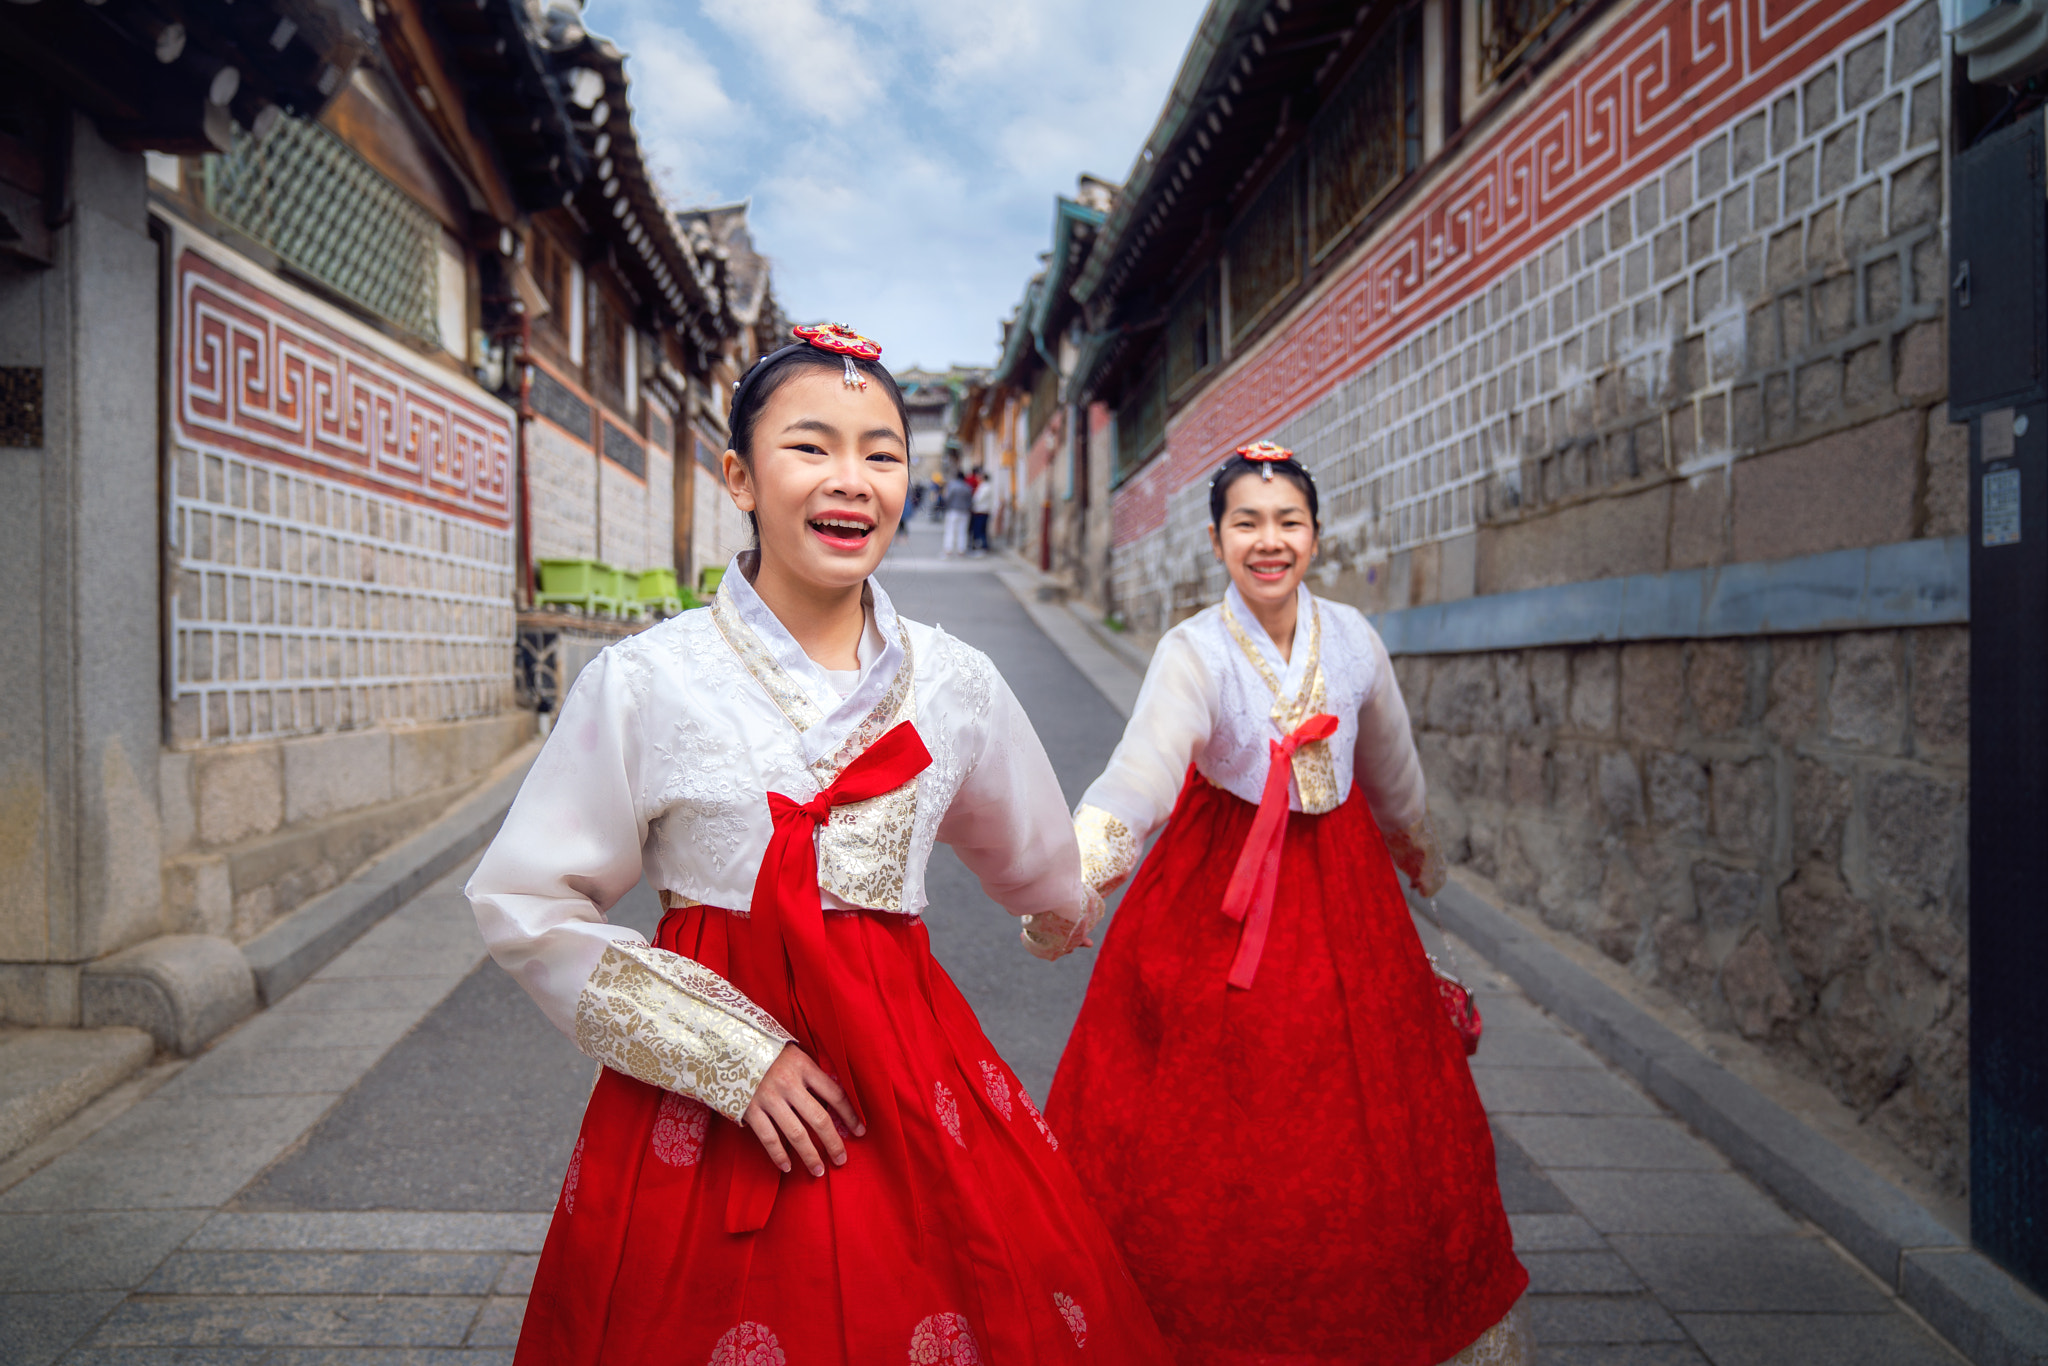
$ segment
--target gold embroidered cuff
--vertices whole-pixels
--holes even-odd
[[[602,1064],[663,1089],[694,1097],[737,1122],[768,1070],[792,1036],[726,979],[696,961],[639,942],[609,943],[576,1005],[576,1041],[581,1050]]]
[[[1119,885],[1130,875],[1139,860],[1140,848],[1138,840],[1126,824],[1100,808],[1084,805],[1075,814],[1075,829],[1081,852],[1083,879],[1090,886],[1105,894]]]
[[[1093,933],[1105,914],[1103,898],[1091,887],[1085,887],[1086,899],[1077,918],[1052,913],[1022,916],[1021,940],[1029,953],[1045,961],[1055,961],[1074,951]]]
[[[1400,830],[1385,832],[1386,843],[1393,862],[1407,877],[1411,885],[1422,896],[1434,896],[1442,887],[1447,877],[1447,867],[1433,826],[1426,814],[1422,819]]]

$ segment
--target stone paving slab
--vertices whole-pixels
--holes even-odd
[[[385,1051],[374,1047],[347,1046],[332,1048],[286,1049],[268,1052],[251,1049],[212,1053],[198,1059],[160,1088],[156,1095],[167,1098],[211,1096],[310,1095],[339,1095],[354,1085]]]
[[[1729,1313],[1716,1315],[1687,1314],[1679,1321],[1716,1366],[1785,1366],[1789,1363],[1843,1363],[1858,1366],[1950,1366],[1960,1359],[1945,1345],[1922,1329],[1917,1335],[1900,1332],[1892,1316],[1877,1315]]]
[[[0,1196],[0,1211],[208,1208],[223,1204],[320,1118],[333,1102],[325,1096],[146,1098],[81,1146]]]
[[[511,1348],[238,1348],[211,1346],[200,1348],[176,1347],[126,1347],[82,1349],[65,1357],[66,1366],[511,1366],[513,1355]]]
[[[180,1251],[164,1262],[135,1293],[140,1295],[171,1296],[262,1294],[336,1295],[489,1295],[505,1271],[505,1256],[475,1253],[349,1252],[244,1252]]]
[[[1662,1301],[1674,1311],[1856,1313],[1886,1313],[1892,1305],[1882,1286],[1816,1237],[1724,1237],[1616,1235],[1609,1242]]]
[[[0,1214],[0,1292],[124,1290],[140,1283],[157,1265],[201,1226],[207,1216],[202,1210]]]
[[[157,1346],[306,1346],[461,1347],[485,1302],[479,1297],[431,1294],[405,1296],[245,1294],[181,1296],[131,1296],[91,1333],[84,1347]]]
[[[299,1251],[318,1250],[475,1251],[539,1253],[551,1218],[548,1214],[514,1213],[343,1212],[259,1213],[226,1212],[213,1215],[185,1245],[191,1249]]]
[[[1659,1117],[1603,1115],[1592,1116],[1510,1113],[1498,1115],[1496,1123],[1512,1135],[1533,1160],[1545,1167],[1660,1170],[1725,1170],[1728,1164],[1713,1149]]]

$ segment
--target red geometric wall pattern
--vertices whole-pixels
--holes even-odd
[[[511,523],[508,482],[513,431],[510,417],[386,358],[189,249],[180,254],[176,280],[179,315],[175,405],[181,432],[194,443],[281,464],[507,530]]]
[[[1121,546],[1165,524],[1167,494],[1207,476],[1222,453],[1270,432],[1544,247],[1564,230],[1655,172],[1900,6],[1898,0],[1661,0],[1626,13],[1585,55],[1547,80],[1516,116],[1486,137],[1452,174],[1383,226],[1351,270],[1326,284],[1313,305],[1261,342],[1251,359],[1184,409],[1169,426],[1166,450],[1116,491],[1113,541]]]

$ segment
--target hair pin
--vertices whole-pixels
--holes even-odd
[[[843,324],[830,323],[818,325],[798,325],[792,329],[793,335],[816,348],[842,356],[844,366],[843,383],[847,388],[867,389],[868,381],[853,363],[856,358],[868,361],[878,360],[882,352],[880,345]]]
[[[1294,455],[1292,451],[1271,441],[1260,441],[1237,449],[1236,454],[1244,460],[1258,464],[1262,480],[1268,482],[1272,480],[1272,464],[1292,460]]]

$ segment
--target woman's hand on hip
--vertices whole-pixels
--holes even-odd
[[[793,1042],[772,1063],[740,1120],[755,1135],[774,1164],[785,1173],[792,1171],[792,1153],[815,1178],[825,1174],[820,1147],[835,1167],[845,1165],[847,1153],[834,1119],[834,1114],[855,1137],[865,1134],[845,1090]]]

